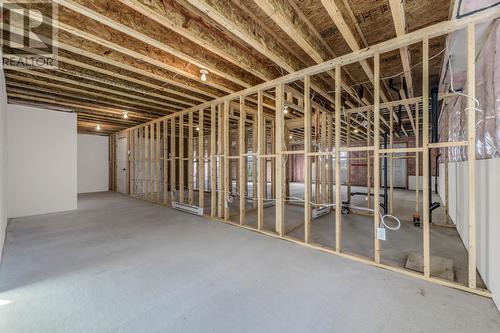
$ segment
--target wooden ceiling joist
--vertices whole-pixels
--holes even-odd
[[[123,117],[123,110],[101,105],[97,105],[93,103],[89,104],[88,102],[81,99],[79,101],[75,101],[76,97],[70,97],[55,93],[39,93],[34,91],[36,89],[31,89],[32,91],[26,91],[26,89],[18,89],[7,86],[8,95],[12,97],[17,97],[27,99],[33,101],[39,101],[68,107],[73,109],[83,109],[91,111],[98,112],[103,115],[115,115],[117,120]],[[128,111],[129,119],[136,119],[142,121],[148,121],[156,118],[159,116],[148,115],[133,111]]]
[[[42,84],[34,85],[32,80],[29,84],[19,82],[16,80],[7,81],[7,87],[12,91],[22,92],[26,93],[30,91],[45,93],[51,95],[53,94],[59,96],[66,97],[73,100],[93,103],[93,105],[107,107],[118,108],[122,110],[122,112],[126,112],[133,118],[137,114],[148,114],[152,117],[159,117],[173,112],[166,112],[163,110],[150,110],[143,108],[145,107],[140,108],[132,106],[126,106],[122,103],[115,103],[110,101],[105,97],[101,97],[89,96],[80,91],[76,93],[74,92],[67,92],[66,89],[56,88],[53,86],[49,89]]]
[[[197,50],[190,49],[182,50],[183,45],[178,41],[174,47],[159,41],[160,37],[163,41],[171,32],[167,30],[165,31],[157,31],[161,28],[166,29],[153,21],[157,26],[151,26],[149,31],[139,31],[145,25],[143,18],[136,16],[140,14],[130,9],[125,13],[122,12],[129,7],[121,5],[119,2],[107,2],[106,4],[101,1],[92,1],[85,6],[70,0],[58,0],[62,5],[82,15],[84,15],[98,22],[151,45],[157,48],[175,56],[192,64],[200,69],[205,68],[209,70],[210,74],[214,74],[231,81],[243,87],[248,87],[260,83],[251,77],[254,75],[243,75],[234,65],[221,63],[221,58],[209,54],[199,47]],[[102,14],[87,7],[89,6],[101,12],[106,12],[107,16]],[[172,38],[168,40],[171,44],[176,41]],[[122,13],[116,15],[117,10]],[[150,35],[156,36],[154,39]],[[126,20],[122,19],[126,16]],[[131,24],[134,28],[130,27]]]
[[[165,111],[175,112],[175,110],[156,107],[154,106],[150,106],[144,103],[136,102],[134,98],[126,99],[122,98],[118,98],[110,94],[104,94],[92,91],[91,89],[83,89],[72,87],[67,83],[65,84],[57,83],[57,79],[53,77],[49,80],[34,79],[29,77],[18,75],[12,74],[7,72],[5,74],[6,78],[14,81],[15,82],[21,82],[25,84],[29,84],[37,86],[52,88],[69,91],[73,93],[78,94],[90,95],[101,99],[115,101],[121,104],[117,105],[125,105],[129,107],[153,110],[157,112],[169,113]]]
[[[166,110],[171,110],[175,111],[182,109],[177,105],[161,102],[145,97],[134,94],[131,93],[136,92],[131,90],[129,94],[117,89],[109,89],[100,85],[82,82],[82,78],[74,75],[74,73],[68,73],[63,71],[56,71],[56,73],[47,73],[39,70],[29,69],[13,66],[6,65],[5,69],[20,73],[28,74],[32,76],[40,77],[49,80],[53,80],[63,82],[67,84],[71,84],[86,89],[96,90],[137,100],[141,100],[147,104],[153,104]],[[91,76],[84,79],[92,80]],[[121,85],[116,88],[123,89]],[[57,75],[57,72],[65,75]],[[102,84],[101,80],[97,82]]]
[[[208,50],[216,54],[222,58],[240,67],[266,81],[277,77],[279,72],[275,68],[264,65],[257,58],[247,54],[243,53],[241,48],[231,43],[224,39],[218,34],[213,32],[211,28],[197,20],[192,20],[185,15],[171,8],[167,8],[165,3],[160,0],[118,0],[122,3],[175,32]]]
[[[338,7],[335,0],[321,0],[323,5],[342,36],[352,51],[357,51],[361,49],[361,48],[356,38],[349,27]],[[368,77],[369,80],[373,83],[374,78],[373,71],[367,60],[363,60],[359,62],[364,71]],[[388,102],[389,100],[385,94],[381,89],[380,96],[383,102]],[[386,84],[384,80],[381,81],[384,85]]]

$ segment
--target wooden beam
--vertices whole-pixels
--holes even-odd
[[[275,200],[276,198],[275,214],[276,232],[282,237],[284,233],[284,200],[283,196],[284,184],[284,159],[282,154],[284,143],[284,116],[283,112],[284,102],[284,84],[279,84],[276,88],[276,106],[275,135],[275,152],[276,156],[275,161],[275,183],[276,193]]]
[[[397,37],[402,37],[406,32],[406,27],[404,5],[404,1],[398,0],[389,0],[389,2],[393,19]],[[408,91],[409,97],[413,97],[413,85],[411,72],[410,57],[408,46],[405,46],[399,49],[403,68],[405,80]],[[415,132],[415,129],[412,121],[412,126]],[[410,117],[411,120],[414,117]]]
[[[267,190],[266,167],[266,159],[262,156],[266,154],[266,135],[265,121],[262,102],[263,96],[262,90],[259,90],[257,100],[258,98],[258,111],[257,115],[258,125],[257,129],[258,133],[258,162],[259,166],[258,175],[258,208],[257,218],[258,216],[257,229],[262,231],[264,219],[263,208],[265,194]]]
[[[340,133],[341,127],[340,123],[341,115],[341,88],[340,84],[341,80],[341,66],[337,64],[335,71],[335,80],[336,84],[335,89],[335,137],[335,245],[336,252],[341,252],[341,213],[342,209],[341,190],[341,181],[340,167],[341,150],[340,152],[341,142]]]
[[[204,157],[205,159],[204,148],[204,109],[200,108],[199,112],[198,125],[198,170],[197,175],[199,196],[198,205],[200,208],[204,208],[204,203],[205,199],[204,192],[204,183],[205,179],[204,178],[205,174],[204,170],[205,162]]]
[[[127,99],[115,97],[109,94],[105,94],[94,92],[89,89],[80,89],[57,83],[57,79],[53,77],[48,81],[41,80],[9,73],[5,73],[5,77],[8,79],[7,84],[11,83],[13,79],[16,85],[18,82],[22,82],[43,88],[44,89],[51,88],[69,91],[81,95],[90,95],[105,100],[110,100],[122,103],[121,106],[135,108],[144,112],[151,112],[148,110],[151,110],[165,114],[165,107],[151,106],[140,102],[136,102],[134,98]],[[171,112],[175,112],[177,110],[171,110]],[[182,108],[177,106],[178,110]],[[76,80],[75,84],[79,83]],[[38,73],[34,71],[33,73]]]
[[[186,25],[186,18],[183,14],[164,5],[161,0],[118,0],[122,3],[137,11],[167,28],[177,33],[239,67],[257,76],[263,80],[269,80],[275,78],[277,74],[273,69],[262,65],[258,59],[249,54],[243,53],[240,48],[227,40],[219,37],[220,35],[198,20],[191,20]]]
[[[305,185],[304,194],[304,242],[308,244],[311,240],[311,165],[311,157],[308,155],[311,151],[311,140],[312,136],[311,125],[311,87],[310,76],[306,75],[304,78],[304,187]]]
[[[247,184],[246,174],[245,170],[247,166],[246,145],[246,125],[245,96],[240,96],[239,105],[240,116],[239,123],[239,134],[238,136],[239,140],[238,144],[239,148],[239,222],[241,226],[245,223],[246,201],[246,196],[245,196]]]
[[[336,4],[336,0],[321,0],[322,3],[332,20],[335,24],[346,42],[352,51],[359,51],[361,48],[356,39],[354,35],[351,31],[348,25]],[[374,75],[368,62],[364,59],[358,61],[369,79],[373,83],[374,81]],[[384,102],[387,102],[388,100],[383,91],[380,91],[380,96]]]
[[[169,159],[168,152],[168,120],[164,119],[166,120],[163,120],[163,204],[167,206],[168,200],[168,163]]]
[[[193,120],[193,113],[189,113],[188,118],[188,163],[187,161],[188,169],[188,201],[190,205],[193,205],[194,197],[193,187],[194,183],[193,184],[194,158],[194,151],[193,128],[194,125]]]
[[[230,141],[231,137],[230,132],[229,112],[230,106],[229,101],[225,101],[223,107],[223,114],[222,118],[223,122],[223,128],[222,132],[223,140],[223,162],[224,166],[222,171],[223,173],[223,189],[224,211],[224,220],[227,221],[229,220],[229,203],[228,199],[230,195],[231,184],[232,180],[231,178],[230,161],[229,157],[230,155],[230,149],[231,145]]]
[[[273,88],[279,83],[284,83],[284,84],[302,79],[306,75],[314,75],[332,69],[338,64],[345,66],[373,56],[375,52],[383,53],[398,49],[402,46],[421,42],[425,37],[432,38],[444,35],[448,33],[462,29],[469,23],[473,22],[477,24],[491,20],[500,16],[500,9],[492,8],[492,9],[462,18],[441,22],[407,34],[402,38],[396,38],[373,45],[368,48],[362,49],[336,58],[283,76],[244,90],[226,95],[215,100],[208,101],[197,106],[186,109],[176,114],[187,114],[200,107],[208,107],[212,104],[217,103],[223,103],[238,98],[242,95],[249,95],[257,93],[258,90],[265,90]],[[168,119],[172,116],[165,116],[164,119]]]
[[[380,242],[378,236],[378,229],[380,226],[380,160],[379,152],[380,146],[380,110],[379,106],[380,102],[380,56],[377,51],[374,56],[374,130],[373,155],[374,163],[373,161],[374,184],[374,259],[376,263],[380,263],[381,250],[380,249]]]
[[[175,48],[148,35],[139,31],[143,31],[139,24],[133,28],[126,24],[140,23],[140,17],[133,16],[127,12],[127,23],[115,19],[122,19],[123,15],[110,17],[111,15],[104,15],[87,7],[70,0],[61,0],[60,3],[64,6],[78,13],[94,20],[111,28],[121,32],[148,44],[194,65],[200,68],[205,68],[209,70],[210,74],[214,74],[231,81],[241,86],[246,87],[252,86],[246,80],[236,73],[235,69],[224,63],[223,70],[221,70],[221,63],[220,59],[214,58],[209,52],[202,53],[198,50],[188,52],[181,50],[182,42]],[[108,12],[115,9],[120,10],[124,9],[119,7],[115,4],[111,4],[112,8],[105,8],[99,7],[99,10]],[[93,7],[101,5],[99,2],[93,3]]]
[[[476,174],[476,122],[475,115],[476,109],[475,100],[475,91],[476,87],[475,80],[475,59],[476,55],[475,46],[475,24],[470,22],[467,26],[467,92],[468,96],[467,101],[467,134],[468,144],[467,148],[468,166],[468,252],[468,280],[470,288],[476,288],[476,188],[475,184]]]
[[[422,146],[423,150],[422,154],[423,158],[423,234],[423,248],[424,270],[424,277],[430,277],[430,238],[429,231],[430,225],[430,198],[428,189],[430,185],[429,182],[430,171],[429,166],[429,90],[429,39],[425,36],[422,44],[423,64],[422,62],[423,70],[422,88],[423,100],[423,106],[422,110],[423,114],[422,141]]]
[[[210,167],[211,172],[210,175],[211,199],[211,210],[210,214],[212,218],[216,216],[217,198],[217,147],[216,139],[217,123],[217,113],[216,104],[212,104],[210,110],[211,113],[210,117],[211,121],[210,122]]]
[[[175,117],[171,117],[171,125],[170,146],[171,144],[170,151],[170,156],[171,168],[170,166],[171,175],[170,179],[171,179],[170,185],[171,193],[171,201],[175,201],[176,183],[176,128],[176,124]],[[181,118],[184,115],[180,115]]]
[[[80,87],[85,91],[91,90],[95,90],[122,96],[136,100],[140,100],[144,102],[157,105],[167,111],[175,112],[182,108],[182,106],[156,101],[150,98],[136,95],[131,93],[138,91],[132,91],[126,93],[119,90],[104,87],[97,85],[89,84],[81,82],[81,77],[76,76],[76,74],[59,71],[57,71],[65,76],[65,77],[60,76],[14,66],[5,65],[3,68],[17,72],[44,78],[53,82],[58,81],[73,85]],[[104,83],[100,80],[96,80],[97,82],[126,90],[127,88],[113,84],[111,81]],[[67,78],[66,76],[72,77],[76,77],[73,79]],[[92,80],[89,76],[84,79]]]

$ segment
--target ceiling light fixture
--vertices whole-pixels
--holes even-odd
[[[197,125],[196,130],[197,131],[201,130],[200,129]]]
[[[293,139],[293,137],[290,133],[289,138],[289,139]]]
[[[123,117],[124,119],[128,119],[128,112],[123,112]]]
[[[200,69],[200,77],[201,81],[207,81],[207,75],[209,74],[208,70],[204,69]]]
[[[358,133],[359,131],[357,127],[354,129],[354,133]]]
[[[96,125],[96,130],[99,131],[101,130],[101,128],[99,124]]]
[[[287,114],[288,112],[288,105],[285,105],[283,111],[284,114]]]

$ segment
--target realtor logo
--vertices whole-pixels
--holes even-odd
[[[26,68],[33,67],[48,69],[52,69],[57,68],[57,49],[58,45],[57,40],[57,5],[55,1],[47,0],[2,0],[0,5],[2,18],[2,49],[3,63],[4,67],[22,67]]]

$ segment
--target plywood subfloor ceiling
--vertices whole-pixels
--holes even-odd
[[[59,0],[59,67],[55,70],[5,68],[9,103],[22,103],[57,110],[78,112],[78,131],[109,134],[280,76],[422,28],[449,19],[453,0],[445,0],[272,0]],[[394,87],[398,90],[406,85],[406,97],[421,95],[421,45],[381,55],[381,77],[394,76],[392,83],[387,79],[383,81],[382,99],[386,101],[400,99]],[[346,106],[360,106],[372,103],[372,63],[367,62],[343,67],[343,99]],[[316,102],[330,110],[334,94],[334,81],[332,73],[325,73],[313,78]],[[443,59],[444,38],[431,41],[430,56],[436,55],[430,63],[431,83],[437,83]],[[301,86],[290,87],[290,103],[300,103]],[[408,117],[402,118],[405,134],[412,134],[412,125]],[[202,68],[208,71],[208,79],[204,82],[199,79]],[[270,98],[265,102],[271,112],[274,101]],[[300,112],[295,110],[289,115],[300,117]],[[128,119],[123,118],[124,111],[128,112]],[[388,110],[383,116],[388,119]]]

